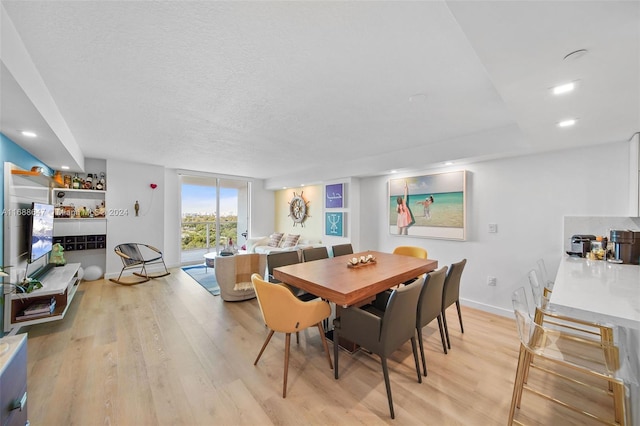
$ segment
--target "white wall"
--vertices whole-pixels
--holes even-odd
[[[177,170],[173,169],[165,169],[164,196],[164,208],[165,212],[164,233],[164,249],[163,253],[167,267],[179,267],[181,262],[181,252],[180,248],[181,242],[181,192],[179,176]]]
[[[476,163],[464,167],[469,173],[467,184],[467,240],[463,242],[395,236],[388,233],[387,200],[387,186],[389,176],[361,179],[361,249],[376,248],[387,252],[399,245],[417,245],[427,248],[430,258],[437,259],[441,267],[466,257],[468,261],[461,283],[461,296],[463,303],[508,316],[512,315],[511,294],[515,288],[526,284],[525,274],[536,265],[536,259],[544,258],[550,274],[554,276],[565,247],[563,228],[564,216],[625,216],[628,212],[629,143],[616,143],[564,151]],[[497,284],[494,288],[487,285],[487,276],[497,277]],[[498,233],[488,233],[488,223],[497,223]],[[436,172],[430,169],[423,174]]]
[[[251,185],[251,200],[250,205],[251,213],[250,218],[249,237],[257,237],[269,235],[274,232],[275,226],[275,198],[274,191],[264,189],[264,181],[260,180],[254,180]]]
[[[164,167],[108,159],[106,175],[107,189],[105,206],[107,210],[107,247],[105,276],[109,278],[119,273],[122,268],[121,261],[114,252],[114,247],[120,243],[135,242],[149,244],[163,251],[165,244],[165,171]],[[137,200],[140,205],[139,216],[135,216],[134,205]],[[157,184],[156,190],[150,187],[151,182]],[[179,202],[175,201],[175,209],[179,209]]]

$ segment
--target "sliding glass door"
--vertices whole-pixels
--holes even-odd
[[[237,250],[241,250],[245,242],[246,235],[249,225],[249,194],[250,186],[248,181],[202,176],[181,175],[181,260],[183,264],[203,263],[203,254],[211,252],[218,252],[231,245]]]

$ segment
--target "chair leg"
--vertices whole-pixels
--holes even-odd
[[[300,332],[296,331],[296,342],[299,346],[299,333]]]
[[[461,331],[461,333],[464,333],[463,323],[462,320],[460,304],[459,300],[455,301],[456,305],[459,320]]]
[[[283,392],[283,398],[286,398],[286,393],[288,373],[289,358],[290,346],[291,335],[290,333],[286,333],[285,344],[285,354],[284,369]]]
[[[624,419],[625,413],[624,405],[625,391],[624,385],[619,383],[609,383],[612,384],[612,388],[614,413],[614,418],[617,423],[624,425],[625,423]]]
[[[274,330],[270,330],[270,332],[267,337],[256,359],[254,363],[254,365],[257,365],[258,362],[266,347],[270,341],[274,333]]]
[[[390,412],[391,419],[395,419],[395,415],[393,405],[392,396],[389,377],[387,362],[386,357],[381,357],[381,361],[385,383],[387,393]]]
[[[334,376],[336,380],[339,378],[338,366],[339,358],[339,347],[338,341],[339,343],[338,327],[335,327],[335,322],[334,324],[333,336],[334,358]]]
[[[448,332],[448,328],[446,318],[446,314],[444,309],[441,314],[442,316],[443,326],[447,343],[448,350],[449,349],[451,349],[449,333]]]
[[[422,376],[420,370],[419,362],[418,357],[416,340],[415,336],[411,338],[411,341],[414,358],[416,369],[417,376],[418,380],[418,383],[422,383]],[[426,365],[425,367],[425,377],[426,375]],[[424,354],[423,356],[423,363],[424,361]]]
[[[326,353],[330,368],[333,369],[333,365],[330,357],[330,353],[322,325],[321,323],[318,323],[317,326],[320,333],[321,340]]]
[[[423,342],[422,329],[417,329],[418,336],[418,340],[420,351],[423,369],[423,373],[425,377],[427,376],[427,372],[426,361],[424,351]]]
[[[444,326],[443,328],[442,318],[441,314],[437,316],[438,325],[442,344],[444,353],[446,354],[448,353],[447,348],[444,332]]]
[[[519,409],[522,392],[524,381],[524,365],[526,361],[526,353],[525,349],[521,345],[518,361],[514,383],[514,387],[512,397],[509,414],[509,425],[513,424],[513,420],[515,413],[516,405]]]

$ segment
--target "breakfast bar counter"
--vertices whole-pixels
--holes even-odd
[[[636,265],[611,263],[606,261],[565,256],[561,261],[550,298],[551,307],[573,317],[614,326],[614,343],[620,348],[620,377],[626,382],[629,392],[629,404],[627,408],[631,415],[631,424],[640,426],[640,287],[640,266]]]

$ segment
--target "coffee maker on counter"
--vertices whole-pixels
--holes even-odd
[[[591,243],[596,240],[596,236],[592,235],[572,235],[570,242],[570,250],[566,252],[571,256],[584,257],[591,251]]]
[[[618,263],[633,264],[640,264],[640,231],[624,230],[610,230],[610,240],[613,244],[614,252],[614,256],[610,261]]]

